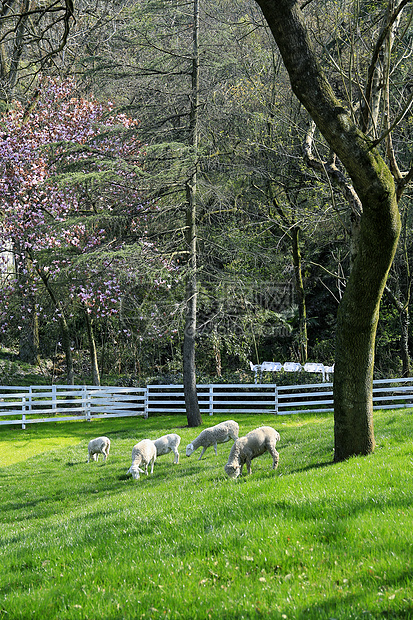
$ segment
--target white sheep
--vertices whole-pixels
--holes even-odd
[[[172,452],[174,453],[174,459],[173,463],[178,465],[179,461],[179,456],[178,447],[182,438],[178,434],[172,433],[163,436],[153,441],[156,447],[157,457]]]
[[[238,438],[239,430],[239,424],[232,420],[228,420],[211,427],[204,429],[186,448],[186,456],[190,456],[198,447],[202,446],[203,448],[200,456],[198,460],[200,460],[208,447],[213,446],[217,456],[217,444],[227,442],[231,437],[234,441]]]
[[[140,479],[140,473],[146,473],[148,476],[148,465],[151,464],[151,474],[153,474],[154,464],[157,454],[156,447],[153,441],[149,439],[144,439],[135,445],[132,450],[132,464],[127,473],[127,474],[131,474],[134,479]],[[140,469],[140,465],[144,465],[144,469]]]
[[[271,454],[273,461],[272,469],[276,469],[278,465],[279,455],[276,449],[276,442],[280,440],[280,434],[274,429],[267,426],[263,426],[250,432],[245,436],[237,439],[232,446],[227,463],[224,468],[227,475],[231,478],[236,478],[241,475],[243,466],[246,463],[248,474],[251,474],[251,460],[267,451]]]
[[[98,460],[99,454],[103,454],[103,459],[105,462],[109,455],[110,447],[110,440],[107,436],[103,436],[90,440],[88,447],[88,464],[91,458],[94,462]]]

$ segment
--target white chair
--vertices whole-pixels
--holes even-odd
[[[268,371],[272,372],[281,371],[283,367],[281,363],[277,362],[263,362],[261,365],[261,370],[264,371]]]
[[[323,364],[317,363],[306,363],[304,366],[304,371],[312,373],[321,373],[323,382],[325,381],[325,368]]]
[[[284,371],[289,372],[299,372],[302,370],[302,366],[300,363],[292,362],[285,362],[283,366]]]
[[[254,373],[254,383],[257,383],[258,381],[258,375],[261,374],[261,365],[259,364],[254,365],[250,360],[249,362],[250,368]]]
[[[335,367],[334,363],[332,366],[324,366],[325,375],[326,379],[326,381],[330,381],[330,374],[333,374],[334,372],[334,365]]]

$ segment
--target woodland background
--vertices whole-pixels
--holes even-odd
[[[200,4],[198,47],[193,50],[194,3],[158,1],[78,2],[75,20],[67,30],[67,4],[30,13],[23,3],[13,12],[13,2],[3,3],[1,27],[2,118],[0,143],[3,280],[1,291],[2,384],[17,383],[19,372],[36,370],[45,381],[139,384],[150,382],[182,382],[182,347],[191,263],[185,234],[188,212],[188,184],[197,165],[197,278],[198,294],[196,356],[197,381],[252,381],[248,361],[289,361],[333,363],[336,314],[350,268],[352,215],[345,174],[338,166],[335,177],[327,172],[330,151],[293,94],[277,48],[255,1],[206,0]],[[344,101],[353,103],[349,66],[363,87],[377,41],[384,4],[373,2],[314,2],[305,6],[312,39],[331,83]],[[412,243],[412,197],[408,187],[401,200],[402,234],[382,303],[376,346],[376,377],[410,375],[411,330],[409,322]],[[390,84],[394,118],[400,117],[391,137],[402,169],[408,169],[413,155],[413,118],[407,106],[413,89],[412,62],[413,28],[408,13],[399,26],[393,47]],[[198,140],[195,150],[190,130],[193,107],[193,54],[199,59]],[[385,126],[385,105],[379,102],[375,130],[379,136]]]

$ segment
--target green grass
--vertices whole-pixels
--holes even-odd
[[[199,462],[199,451],[185,458],[185,447],[201,430],[185,428],[186,417],[176,416],[30,425],[25,431],[10,427],[0,429],[0,619],[175,619],[196,620],[283,619],[413,618],[413,415],[407,411],[375,412],[376,453],[333,465],[333,416],[231,416],[239,421],[242,434],[262,424],[270,424],[280,431],[280,464],[275,474],[271,469],[271,458],[267,454],[253,461],[253,474],[234,481],[226,478],[223,470],[232,442],[219,446],[217,458],[210,448]],[[155,438],[169,431],[181,434],[181,464],[173,466],[172,455],[161,456],[151,476],[135,481],[126,476],[133,444],[144,437]],[[86,464],[88,440],[104,433],[113,441],[109,461]],[[224,417],[203,418],[205,425],[213,425]]]

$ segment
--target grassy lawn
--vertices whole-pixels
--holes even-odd
[[[288,619],[413,618],[413,414],[408,411],[375,412],[376,451],[373,455],[333,465],[333,421],[331,415],[274,416],[260,415],[229,415],[239,422],[241,435],[264,423],[280,431],[280,465],[274,474],[268,453],[253,461],[253,474],[234,481],[226,478],[223,468],[233,441],[218,447],[218,457],[210,447],[199,462],[200,449],[187,459],[184,448],[202,429],[187,429],[185,416],[166,416],[29,425],[25,431],[12,427],[0,427],[0,619],[179,619],[192,620]],[[154,439],[166,432],[177,432],[182,436],[180,465],[172,465],[173,455],[162,456],[155,464],[154,474],[136,481],[126,476],[133,444],[146,437]],[[86,463],[88,440],[104,433],[112,439],[111,453],[107,463]],[[204,427],[224,420],[224,416],[204,417]]]

